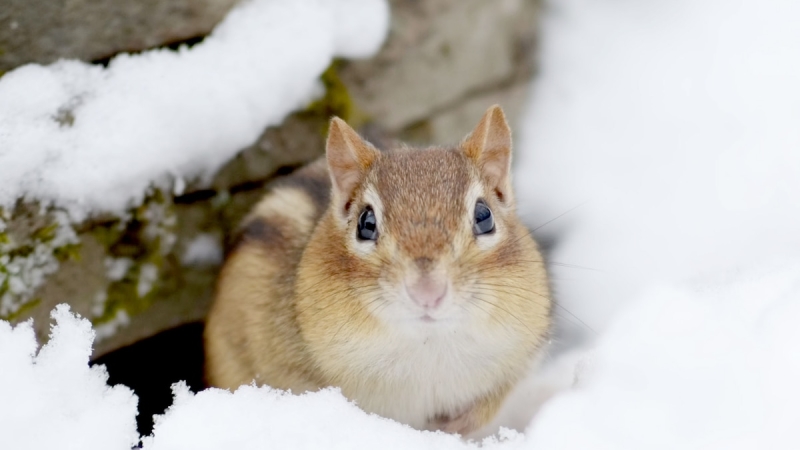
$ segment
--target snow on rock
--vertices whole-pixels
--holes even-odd
[[[67,305],[60,305],[51,314],[56,323],[52,329],[50,341],[37,352],[37,345],[31,322],[26,322],[13,327],[8,322],[0,321],[0,448],[19,450],[71,449],[90,450],[128,450],[140,440],[136,428],[137,397],[125,386],[106,386],[108,376],[103,366],[88,367],[94,333],[89,322],[71,315]]]
[[[318,78],[334,57],[366,57],[378,49],[388,29],[388,4],[382,0],[250,0],[236,7],[201,44],[177,51],[155,50],[135,55],[118,55],[105,67],[74,61],[61,61],[48,66],[26,65],[0,77],[0,193],[0,207],[10,207],[20,196],[66,207],[75,217],[97,210],[121,213],[132,202],[139,202],[148,185],[208,177],[235,153],[255,141],[266,126],[279,124],[287,114],[305,106],[321,89]]]
[[[68,215],[61,211],[54,211],[53,216],[52,237],[48,240],[36,239],[30,247],[30,253],[19,252],[12,255],[11,250],[15,249],[14,243],[0,239],[0,317],[15,313],[26,303],[33,299],[37,288],[41,287],[49,276],[58,270],[60,263],[55,250],[79,242],[78,236],[71,226]],[[0,215],[0,232],[3,227],[2,213]],[[9,289],[2,289],[5,285]]]
[[[525,219],[535,227],[565,214],[537,231],[558,241],[551,255],[554,286],[562,307],[556,310],[563,343],[602,329],[622,306],[653,284],[676,282],[800,250],[800,132],[800,28],[796,25],[800,3],[777,0],[688,0],[670,1],[552,0],[544,19],[539,72],[527,121],[519,130],[517,158],[518,195]]]
[[[219,237],[209,233],[200,233],[188,243],[186,248],[181,258],[182,265],[199,267],[210,266],[215,266],[221,264],[224,258],[224,252]]]

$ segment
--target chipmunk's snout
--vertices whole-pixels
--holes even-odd
[[[418,257],[413,260],[413,266],[405,280],[405,288],[409,296],[414,303],[423,308],[426,312],[435,310],[440,307],[447,294],[448,286],[447,276],[441,270],[437,270],[435,262],[433,259],[426,257]]]
[[[447,293],[448,286],[445,277],[436,277],[429,274],[426,274],[419,277],[414,281],[410,283],[406,281],[406,289],[411,299],[418,305],[427,310],[435,310],[440,306]]]

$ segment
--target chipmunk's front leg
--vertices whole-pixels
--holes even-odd
[[[512,385],[506,384],[487,395],[479,399],[468,408],[461,413],[452,417],[438,416],[432,420],[432,425],[437,429],[450,433],[456,433],[462,436],[466,436],[475,431],[490,423],[495,417],[507,395]]]

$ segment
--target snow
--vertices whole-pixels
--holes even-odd
[[[600,0],[559,0],[551,3],[544,25],[540,70],[526,122],[519,130],[517,161],[518,196],[527,221],[536,227],[564,214],[536,232],[558,241],[551,256],[555,288],[563,308],[557,309],[561,341],[565,346],[600,333],[617,312],[651,285],[675,283],[712,273],[800,252],[800,150],[800,84],[800,29],[795,25],[800,9],[796,2],[773,0],[638,2]]]
[[[123,386],[107,387],[107,374],[104,367],[88,367],[94,333],[88,320],[76,320],[65,304],[53,310],[52,318],[57,322],[52,329],[51,340],[38,351],[31,322],[25,322],[12,328],[8,322],[0,321],[0,360],[2,364],[0,377],[0,448],[19,450],[69,449],[94,450],[128,450],[139,441],[134,418],[137,410],[137,399],[130,389]]]
[[[146,263],[141,266],[139,279],[137,283],[137,294],[139,298],[145,297],[152,289],[154,284],[158,278],[158,267],[152,263]]]
[[[551,3],[544,18],[541,65],[527,119],[518,130],[516,169],[517,193],[524,218],[554,244],[551,255],[559,330],[544,366],[516,389],[495,424],[527,429],[524,434],[506,430],[483,446],[489,449],[706,449],[799,448],[800,380],[800,233],[800,151],[796,124],[800,122],[800,31],[794,24],[800,5],[780,0],[638,2],[613,0],[561,0]],[[53,339],[36,357],[31,325],[0,326],[0,448],[100,448],[128,448],[135,439],[133,397],[123,387],[107,388],[102,369],[86,367],[92,339],[87,321],[74,318],[62,308],[56,311]],[[233,393],[212,388],[193,395],[179,383],[174,405],[156,420],[153,435],[143,439],[143,449],[280,448],[475,448],[479,446],[442,433],[421,432],[359,410],[334,390],[296,396],[246,385]]]
[[[211,389],[192,395],[185,386],[177,385],[172,389],[175,393],[175,403],[167,413],[155,421],[154,436],[144,439],[143,450],[161,450],[178,448],[209,449],[235,448],[244,450],[268,448],[317,449],[456,449],[477,448],[477,445],[465,445],[457,436],[441,433],[421,432],[387,419],[365,413],[349,402],[336,390],[332,389],[305,395],[289,395],[266,388],[244,386],[233,393],[223,390]],[[518,433],[506,431],[501,439],[491,438],[483,448],[510,448],[521,443],[523,436]],[[190,435],[186,430],[194,430]]]
[[[0,316],[7,316],[16,312],[25,304],[33,299],[37,289],[44,284],[48,276],[54,273],[58,270],[60,263],[54,250],[79,242],[78,236],[71,226],[68,215],[61,211],[53,211],[53,236],[50,240],[34,239],[31,243],[30,252],[26,254],[11,254],[10,250],[15,249],[16,245],[12,238],[7,241],[0,239]],[[0,216],[0,230],[4,227]],[[1,289],[5,284],[9,289]]]
[[[107,278],[112,281],[117,281],[122,280],[126,273],[133,267],[134,261],[129,258],[121,258],[107,257],[104,261],[106,270],[105,273]]]
[[[128,450],[140,440],[135,430],[137,397],[125,386],[108,387],[106,370],[103,366],[88,367],[94,334],[89,321],[70,313],[68,306],[61,305],[51,314],[55,321],[50,340],[36,355],[36,342],[31,323],[26,322],[13,328],[6,321],[0,321],[0,358],[4,363],[0,378],[0,449],[77,449]],[[468,447],[458,437],[442,433],[420,432],[390,420],[363,412],[334,389],[297,396],[262,387],[244,386],[234,393],[217,389],[208,389],[195,395],[182,382],[173,386],[175,401],[165,415],[157,417],[153,436],[143,438],[143,448],[148,450],[187,448],[195,450],[228,448],[249,449],[278,447],[299,449],[338,448],[420,448],[463,449]],[[489,439],[485,448],[490,449],[521,442],[522,434],[505,431],[500,438]]]
[[[218,237],[209,233],[200,233],[188,243],[186,248],[181,258],[182,265],[201,267],[212,266],[216,266],[222,263],[224,255],[222,245]]]
[[[130,324],[130,318],[128,314],[125,310],[119,309],[112,318],[100,324],[96,325],[94,329],[96,337],[94,342],[99,342],[115,335],[118,330],[127,326]],[[99,316],[99,313],[95,315]]]
[[[186,180],[206,180],[234,154],[254,142],[266,126],[279,124],[290,112],[304,107],[321,89],[318,78],[334,57],[361,58],[376,52],[388,29],[388,6],[385,1],[363,0],[250,0],[237,6],[200,45],[175,51],[154,50],[135,55],[118,55],[105,67],[74,61],[60,61],[49,66],[29,65],[8,72],[0,80],[0,204],[6,208],[22,197],[68,209],[75,219],[96,211],[121,213],[133,203],[140,202],[147,188],[153,184],[172,190],[182,191]]]
[[[800,315],[800,260],[750,270],[734,271],[706,283],[692,286],[654,286],[614,318],[593,351],[576,389],[545,404],[528,432],[530,448],[543,449],[660,449],[705,448],[713,449],[800,448],[800,435],[796,427],[800,412],[800,389],[796,382],[800,374],[800,356],[796,349],[800,331],[796,325]]]

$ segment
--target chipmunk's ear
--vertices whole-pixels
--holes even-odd
[[[326,147],[326,156],[333,187],[333,201],[339,203],[339,208],[344,211],[352,198],[354,190],[363,179],[368,169],[378,157],[378,152],[372,145],[365,141],[348,125],[341,119],[334,117],[330,123]]]
[[[501,107],[497,105],[493,105],[487,110],[477,126],[464,140],[461,144],[461,149],[467,157],[474,161],[479,168],[485,180],[490,188],[495,190],[500,200],[504,202],[511,202],[512,198],[510,170],[511,166],[511,154],[512,144],[511,131]]]

